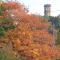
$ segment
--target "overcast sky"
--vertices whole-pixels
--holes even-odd
[[[58,16],[56,15],[60,14],[60,0],[18,0],[20,1],[26,5],[26,6],[30,6],[29,7],[30,12],[35,13],[37,13],[41,15],[44,15],[44,4],[51,4],[51,15],[54,16]]]

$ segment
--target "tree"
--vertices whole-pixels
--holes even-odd
[[[11,23],[11,24],[17,27],[14,29],[8,30],[4,38],[2,39],[6,39],[9,41],[6,43],[10,44],[8,43],[10,42],[12,46],[12,49],[17,53],[19,53],[17,54],[23,57],[27,60],[51,60],[55,59],[56,56],[60,56],[60,51],[59,51],[54,47],[52,45],[53,39],[53,35],[52,34],[48,32],[49,25],[50,25],[47,20],[43,18],[32,14],[30,15],[27,14],[27,12],[25,12],[24,6],[20,4],[14,2],[10,2],[10,4],[8,1],[7,3],[3,3],[2,6],[7,10],[8,14],[5,14],[8,16],[3,15],[7,18],[8,17],[14,21]],[[15,25],[16,23],[17,21],[17,25]]]

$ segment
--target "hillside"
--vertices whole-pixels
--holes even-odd
[[[60,50],[56,48],[55,44],[54,46],[53,34],[48,31],[49,27],[50,27],[50,23],[47,22],[49,21],[37,15],[32,14],[28,14],[28,12],[25,8],[24,5],[20,4],[21,3],[11,2],[2,2],[4,3],[0,3],[0,49],[2,49],[1,52],[2,50],[1,55],[2,53],[4,56],[0,59],[3,60],[1,59],[6,60],[4,59],[9,60],[9,59],[12,60],[16,60],[14,59],[19,60],[55,60],[58,56],[60,59]],[[6,55],[3,54],[3,52],[6,54],[8,55]],[[8,51],[9,54],[7,54]],[[8,57],[7,59],[5,58]],[[11,55],[11,57],[9,56]],[[11,51],[11,54],[10,53]],[[4,57],[5,56],[7,57]]]

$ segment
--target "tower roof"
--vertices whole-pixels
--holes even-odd
[[[49,4],[45,4],[44,7],[50,7],[52,5]]]

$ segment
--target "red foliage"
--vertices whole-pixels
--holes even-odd
[[[8,16],[13,19],[14,22],[18,22],[18,24],[15,29],[16,30],[12,30],[8,31],[7,35],[5,36],[7,36],[9,41],[11,41],[12,45],[14,47],[14,51],[15,49],[21,56],[26,57],[27,60],[52,60],[57,56],[55,55],[59,55],[60,57],[60,54],[58,53],[56,53],[56,51],[54,47],[52,45],[53,39],[53,35],[52,34],[48,32],[49,25],[48,21],[44,19],[41,17],[34,15],[28,15],[23,8],[24,7],[20,4],[12,2],[7,2],[9,3],[4,3],[1,5],[7,9],[9,14],[13,14],[15,16],[10,17],[12,16]]]

